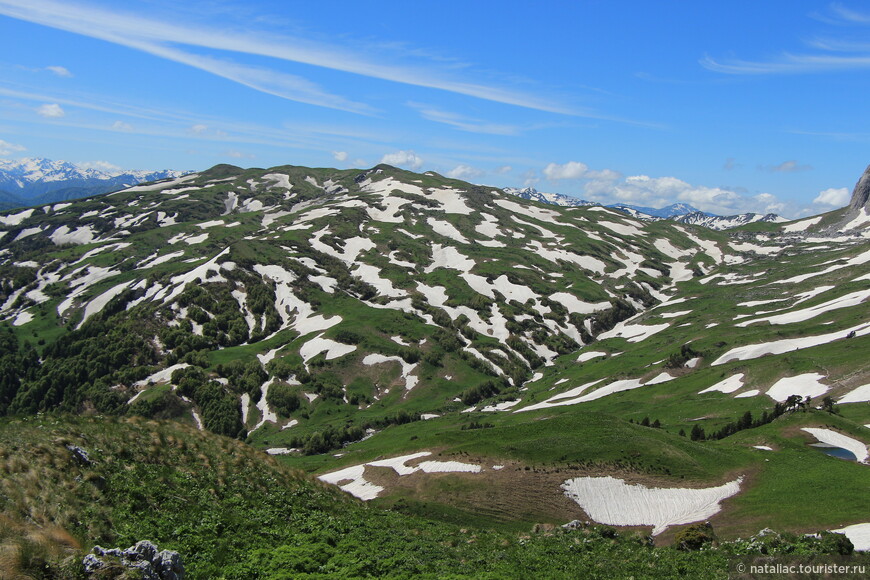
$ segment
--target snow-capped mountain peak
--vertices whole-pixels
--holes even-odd
[[[0,209],[8,209],[20,206],[40,204],[106,193],[143,182],[177,177],[190,173],[185,171],[167,170],[154,171],[146,170],[129,170],[113,167],[107,164],[100,168],[93,167],[86,164],[77,164],[66,161],[41,158],[22,158],[15,160],[0,159]]]

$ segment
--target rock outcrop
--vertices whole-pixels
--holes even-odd
[[[181,557],[177,552],[166,550],[158,551],[158,547],[148,540],[138,541],[133,547],[122,550],[118,548],[107,549],[97,546],[82,560],[87,574],[93,574],[102,569],[119,564],[128,569],[141,571],[143,580],[184,580],[184,567]]]
[[[870,210],[870,164],[868,166],[854,188],[849,208],[851,210],[859,210],[863,208]]]

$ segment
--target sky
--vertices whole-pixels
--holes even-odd
[[[421,1],[309,2],[282,0],[0,0],[0,158],[44,157],[99,168],[201,170],[220,163],[263,168],[289,164],[314,167],[369,168],[381,162],[499,187],[533,187],[601,202],[660,207],[679,201],[721,215],[751,211],[795,218],[844,206],[870,159],[870,11],[867,3],[790,0],[683,2],[609,0],[563,1]]]

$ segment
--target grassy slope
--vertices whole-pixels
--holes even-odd
[[[632,534],[617,538],[602,527],[569,533],[519,534],[450,525],[369,507],[277,465],[272,459],[238,442],[167,422],[45,416],[0,422],[0,516],[6,525],[0,535],[0,561],[5,571],[47,569],[61,577],[78,577],[76,562],[92,544],[126,546],[145,538],[183,554],[190,578],[353,577],[472,577],[479,578],[576,576],[609,578],[635,576],[725,578],[728,564],[726,554],[717,552],[687,553],[667,548],[652,548]],[[88,453],[90,464],[76,459],[66,446],[76,445]]]

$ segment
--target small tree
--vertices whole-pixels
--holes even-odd
[[[708,521],[702,524],[695,524],[687,526],[676,533],[675,538],[675,544],[678,549],[683,550],[698,550],[705,545],[718,541],[712,526]]]

